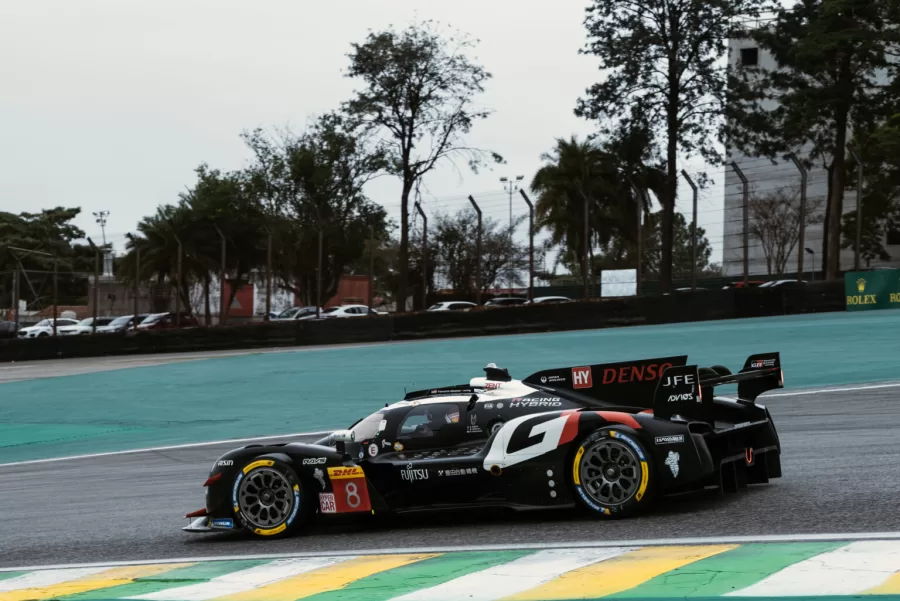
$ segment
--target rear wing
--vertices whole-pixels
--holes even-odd
[[[778,352],[753,355],[748,358],[739,373],[735,374],[704,368],[703,375],[697,365],[675,366],[665,369],[657,386],[653,402],[653,410],[656,417],[667,419],[676,414],[701,419],[708,417],[708,409],[713,401],[715,387],[728,384],[738,384],[738,401],[754,403],[758,396],[767,391],[783,387],[784,380],[780,362],[780,356]],[[714,371],[716,375],[709,374]]]

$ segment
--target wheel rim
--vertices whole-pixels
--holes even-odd
[[[239,506],[245,519],[255,527],[267,529],[277,526],[286,521],[293,508],[294,499],[290,484],[285,476],[275,469],[266,467],[253,470],[242,481],[239,490]]]
[[[586,493],[597,502],[604,505],[618,505],[628,500],[635,494],[641,479],[641,466],[636,454],[628,445],[615,440],[604,440],[590,447],[584,454],[579,465],[580,480]]]

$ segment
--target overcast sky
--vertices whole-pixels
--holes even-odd
[[[350,96],[355,83],[344,77],[350,43],[363,40],[368,30],[408,24],[413,19],[434,19],[481,39],[476,56],[494,76],[479,103],[496,112],[471,133],[471,144],[500,152],[508,163],[476,175],[446,166],[427,177],[422,188],[426,212],[444,211],[467,205],[466,196],[473,193],[488,216],[508,219],[509,200],[498,177],[524,175],[526,184],[541,165],[540,154],[551,149],[555,138],[590,134],[595,126],[573,115],[576,100],[599,76],[594,59],[577,54],[585,39],[583,25],[585,0],[457,0],[450,2],[399,0],[342,0],[334,3],[293,0],[27,0],[0,5],[0,149],[0,210],[20,212],[60,205],[82,207],[78,225],[97,241],[101,234],[91,212],[108,209],[107,237],[120,251],[126,234],[159,204],[170,203],[193,181],[193,169],[203,161],[224,171],[244,167],[249,156],[238,134],[245,128],[291,126],[299,131],[310,117],[333,108]],[[721,242],[721,193],[719,186],[701,195],[699,220],[715,247]],[[367,191],[394,216],[398,215],[399,185],[382,178]],[[690,196],[684,188],[678,209],[690,209]],[[515,195],[514,213],[525,213],[525,204]]]

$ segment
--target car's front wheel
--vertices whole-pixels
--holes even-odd
[[[260,537],[269,538],[292,534],[299,528],[303,520],[304,493],[301,482],[292,468],[283,462],[270,459],[260,459],[249,463],[238,473],[233,488],[233,504],[238,518],[247,530]]]
[[[605,517],[627,517],[636,514],[650,504],[655,486],[655,477],[651,458],[640,441],[632,435],[617,429],[604,428],[591,434],[577,448],[571,469],[571,480],[580,503],[595,514]]]

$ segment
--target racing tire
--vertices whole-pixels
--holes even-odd
[[[636,436],[618,429],[605,427],[592,433],[579,444],[570,467],[569,477],[578,503],[596,516],[609,519],[635,516],[653,502],[656,484],[655,468],[652,458],[645,447]]]
[[[38,334],[38,337],[48,337],[49,335],[49,334],[45,332],[42,332]]]
[[[724,366],[720,365],[715,365],[710,368],[713,370],[720,376],[724,376],[733,375],[730,369]]]
[[[305,509],[308,505],[303,485],[296,473],[287,463],[269,458],[252,460],[238,472],[232,487],[232,504],[234,508],[236,520],[250,533],[261,538],[279,538],[294,534],[303,524],[308,513]]]

